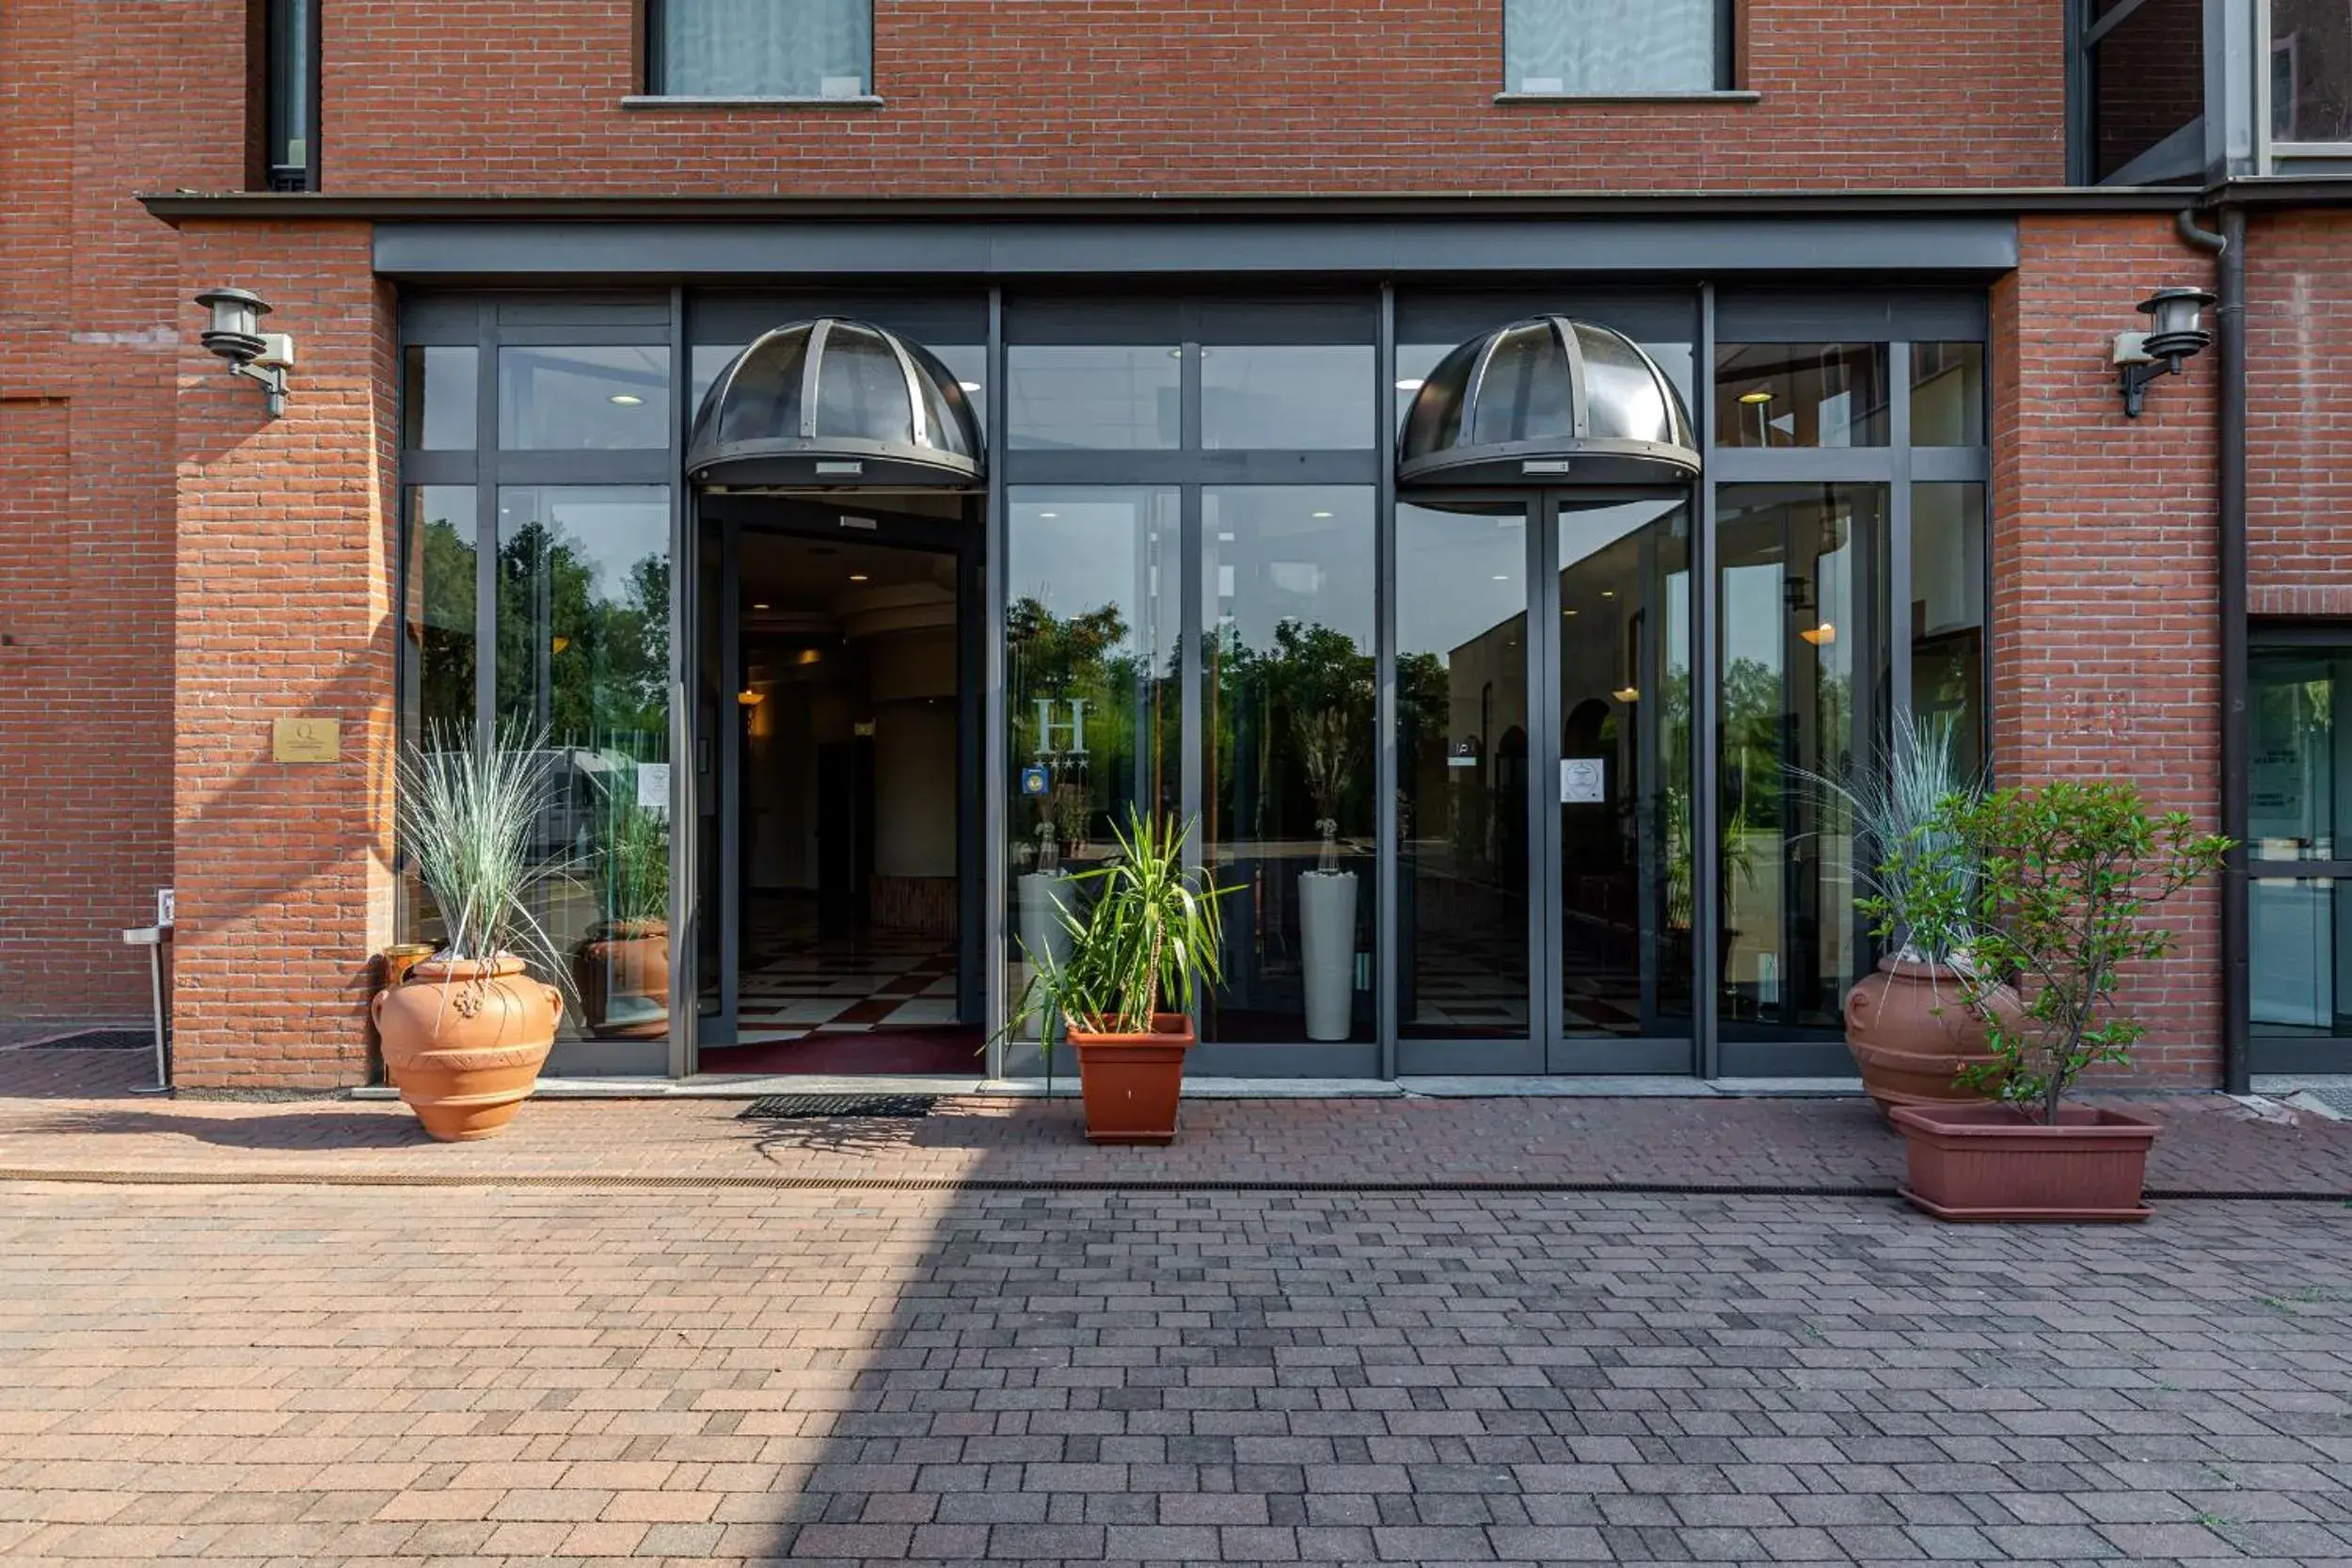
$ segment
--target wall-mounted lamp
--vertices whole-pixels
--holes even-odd
[[[2119,333],[2113,341],[2113,362],[2119,369],[2119,386],[2126,417],[2137,418],[2142,412],[2146,386],[2161,375],[2181,373],[2184,362],[2209,345],[2212,334],[2200,325],[2201,311],[2217,300],[2213,293],[2193,287],[2161,288],[2137,308],[2151,318],[2151,331]]]
[[[210,325],[200,336],[204,347],[228,363],[231,372],[256,381],[265,388],[268,417],[282,417],[287,388],[286,371],[295,362],[292,338],[283,333],[262,333],[259,328],[260,318],[272,309],[255,293],[237,288],[209,290],[195,296],[195,302],[210,310]]]

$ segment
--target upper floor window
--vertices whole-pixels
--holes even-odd
[[[2083,52],[2082,160],[2091,182],[2137,184],[2201,182],[2204,175],[2204,0],[2090,0],[2081,35]]]
[[[871,95],[871,0],[647,0],[648,92],[675,97],[855,99]]]
[[[1597,96],[1710,92],[1727,86],[1726,0],[1505,0],[1505,90],[1514,94]]]
[[[271,190],[302,191],[318,189],[319,76],[319,19],[316,0],[269,0],[263,9],[262,122],[264,183]]]
[[[2268,0],[2271,137],[2279,143],[2352,143],[2352,7],[2344,0]]]

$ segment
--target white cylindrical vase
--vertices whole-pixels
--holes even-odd
[[[1307,871],[1298,878],[1307,1037],[1314,1041],[1343,1041],[1351,1035],[1354,989],[1357,878],[1353,872]]]

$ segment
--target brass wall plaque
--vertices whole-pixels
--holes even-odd
[[[308,718],[278,718],[274,722],[274,757],[277,762],[312,764],[336,762],[340,756],[340,725],[337,720]]]

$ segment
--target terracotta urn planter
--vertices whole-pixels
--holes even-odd
[[[595,1037],[612,1038],[656,1038],[668,1034],[671,980],[669,930],[665,921],[646,920],[602,923],[593,928],[573,954],[573,971],[581,1003],[583,1026]]]
[[[1895,1108],[1891,1118],[1908,1141],[1908,1179],[1901,1195],[1914,1206],[1941,1219],[1958,1221],[2137,1222],[2152,1212],[2142,1200],[2146,1159],[2160,1126],[2149,1117],[2101,1108],[2062,1106],[2056,1125],[2044,1125],[2008,1104],[1980,1103],[1970,1105],[1905,1105]]]
[[[387,1071],[431,1137],[445,1141],[467,1141],[492,1136],[506,1125],[532,1092],[552,1045],[562,1010],[561,992],[525,975],[522,959],[503,954],[493,964],[468,960],[428,961],[415,966],[407,984],[380,990],[372,1003]]]
[[[1957,1082],[1964,1068],[1994,1065],[1984,1021],[1967,1005],[1961,975],[1949,966],[1887,956],[1847,993],[1843,1009],[1847,1040],[1867,1093],[1888,1117],[1898,1106],[1983,1102],[1984,1095]],[[1997,1009],[2010,995],[2005,989],[1993,1003]]]
[[[1088,1139],[1098,1144],[1168,1144],[1174,1137],[1185,1055],[1196,1038],[1190,1017],[1181,1013],[1154,1013],[1151,1034],[1096,1034],[1071,1027],[1066,1036],[1077,1053]]]

